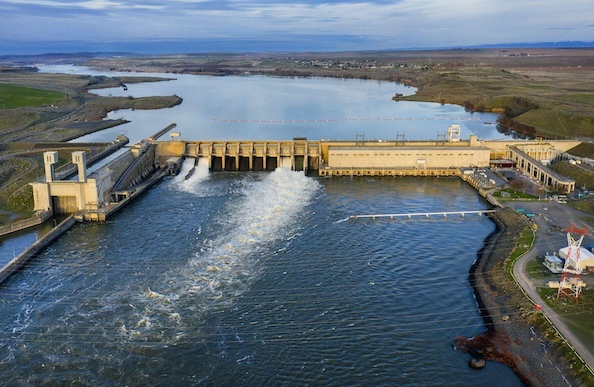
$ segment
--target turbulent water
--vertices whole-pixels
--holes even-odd
[[[480,372],[467,367],[468,355],[452,350],[454,336],[478,334],[484,330],[466,277],[484,238],[495,228],[488,219],[475,216],[402,220],[348,220],[348,215],[477,209],[487,208],[472,189],[456,178],[346,178],[315,179],[285,169],[258,173],[209,173],[201,162],[189,180],[184,179],[189,163],[178,177],[167,179],[104,224],[79,224],[0,288],[0,370],[3,385],[205,385],[212,386],[321,385],[425,386],[432,385],[521,385],[516,376],[507,367],[491,362]]]

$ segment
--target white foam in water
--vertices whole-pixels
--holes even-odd
[[[196,194],[200,194],[201,185],[199,184],[209,179],[209,171],[208,160],[205,158],[199,158],[197,166],[195,163],[195,158],[187,157],[180,170],[180,173],[175,178],[173,183],[179,190]],[[192,168],[195,168],[193,173],[186,179]]]
[[[230,304],[234,298],[242,294],[257,277],[259,256],[275,241],[293,239],[298,226],[296,220],[300,214],[319,190],[319,184],[313,179],[307,177],[301,172],[294,172],[282,167],[265,176],[263,180],[251,181],[246,179],[239,199],[229,203],[226,210],[216,220],[221,222],[220,228],[229,231],[208,242],[207,247],[196,253],[186,266],[164,275],[168,278],[157,284],[153,284],[141,297],[145,305],[141,315],[135,316],[138,320],[128,323],[136,325],[136,333],[140,331],[152,336],[159,333],[162,326],[176,324],[176,336],[168,337],[166,333],[159,339],[166,341],[175,339],[186,324],[193,330],[192,321],[200,316],[195,313],[223,307]]]

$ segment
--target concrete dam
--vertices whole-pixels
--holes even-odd
[[[179,157],[183,158],[192,157],[197,159],[203,158],[208,160],[209,171],[272,171],[279,167],[284,167],[299,171],[311,171],[319,169],[321,153],[319,141],[308,141],[304,139],[294,139],[290,141],[178,141],[156,142],[156,159],[161,163],[168,160],[172,162],[171,158]]]
[[[447,137],[440,141],[350,141],[310,140],[295,137],[291,140],[219,141],[180,140],[177,133],[172,133],[169,140],[160,140],[155,136],[135,144],[118,157],[92,173],[87,173],[85,151],[72,152],[72,167],[78,171],[76,179],[63,180],[54,169],[57,159],[55,152],[45,152],[45,176],[32,183],[36,212],[45,214],[67,213],[74,214],[80,220],[104,221],[121,207],[165,176],[178,174],[185,159],[203,160],[211,172],[272,171],[279,167],[287,168],[313,176],[457,176],[464,178],[468,171],[481,168],[518,167],[552,191],[568,193],[575,189],[575,182],[558,174],[547,167],[551,161],[564,157],[566,151],[578,145],[581,141],[563,140],[480,140],[474,135],[467,140],[459,139],[459,125],[451,125]]]

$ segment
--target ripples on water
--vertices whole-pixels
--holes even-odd
[[[340,385],[520,385],[508,368],[491,363],[481,372],[468,369],[466,355],[451,350],[452,339],[459,334],[472,335],[483,330],[467,280],[467,271],[484,239],[494,228],[489,220],[479,217],[400,220],[345,220],[352,214],[485,209],[475,192],[457,179],[407,178],[313,179],[281,168],[273,173],[209,173],[201,163],[189,180],[184,180],[188,165],[177,178],[166,180],[105,224],[78,225],[0,289],[2,323],[0,368],[4,381],[12,385],[29,383],[101,385]]]

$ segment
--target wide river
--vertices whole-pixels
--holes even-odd
[[[458,178],[313,178],[281,168],[273,172],[210,173],[202,164],[187,182],[181,175],[163,181],[105,223],[80,223],[0,288],[0,370],[3,385],[87,385],[92,386],[137,385],[274,386],[278,385],[389,386],[521,386],[520,381],[507,366],[490,362],[479,372],[468,367],[469,355],[452,350],[453,339],[459,335],[471,336],[485,331],[468,282],[468,271],[485,237],[495,229],[492,221],[479,216],[420,218],[405,220],[352,220],[348,215],[488,209],[488,204]],[[195,104],[196,118],[178,117],[181,107],[159,111],[163,121],[139,123],[128,111],[118,113],[134,121],[117,131],[152,133],[175,121],[185,138],[252,138],[304,136],[310,138],[356,138],[355,127],[364,127],[365,137],[388,138],[371,119],[382,118],[394,127],[400,125],[399,117],[411,117],[412,111],[392,112],[342,109],[341,104],[364,105],[374,89],[382,92],[391,108],[405,109],[389,99],[400,87],[386,82],[240,77],[187,77],[198,83],[204,81],[241,97],[215,101],[223,94],[205,89],[194,90],[195,95],[182,95],[185,104],[197,97],[209,105],[208,118]],[[306,110],[285,106],[287,113],[276,117],[280,96],[269,99],[274,111],[236,113],[244,107],[246,88],[265,88],[261,82],[290,95],[286,88],[316,89],[319,95],[331,94],[306,103]],[[480,121],[461,119],[474,117],[458,107],[432,105],[424,120],[444,132],[449,124],[460,122],[467,133],[487,129],[483,116]],[[448,111],[460,121],[430,120],[431,114]],[[260,127],[267,132],[256,133],[224,119],[246,119],[249,128]],[[295,133],[294,127],[307,128],[304,120],[328,120],[312,124],[313,130]],[[210,129],[191,127],[190,122],[210,122]],[[342,132],[349,118],[360,120],[352,128]],[[407,130],[405,138],[414,139],[421,132]],[[297,93],[289,101],[299,101],[307,96]],[[320,104],[333,104],[322,115]],[[175,81],[158,83],[169,88]],[[336,101],[344,93],[351,97]]]

